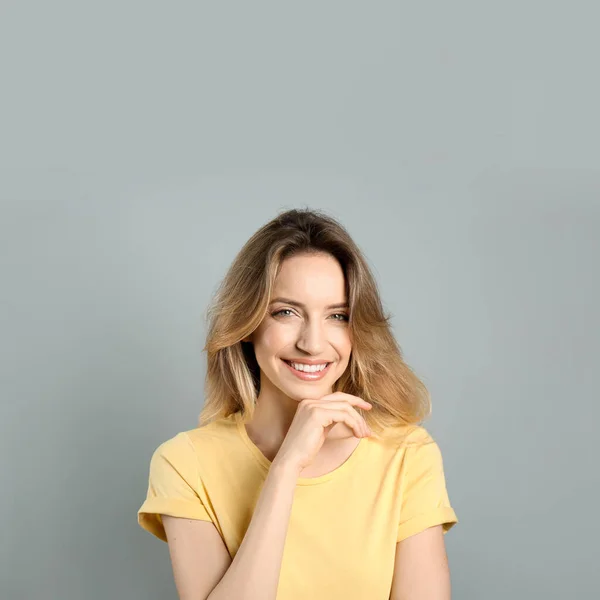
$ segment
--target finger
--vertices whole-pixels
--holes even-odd
[[[365,400],[357,396],[349,394],[344,392],[338,391],[321,397],[320,400],[324,400],[327,399],[328,401],[335,400],[345,400],[350,403],[355,405],[360,404],[367,408],[372,408],[372,404]]]
[[[346,402],[336,402],[334,405],[327,403],[315,407],[315,410],[320,411],[327,411],[327,413],[321,413],[320,418],[333,418],[339,422],[339,414],[347,415],[343,420],[346,424],[353,423],[349,426],[354,430],[359,432],[359,437],[366,436],[368,433],[368,427],[360,414]]]
[[[350,411],[359,421],[361,426],[365,433],[369,433],[370,431],[368,426],[363,416],[352,406],[347,402],[343,400],[338,400],[336,401],[331,401],[322,403],[317,405],[317,407],[331,410],[332,409],[337,409]]]
[[[328,424],[331,419],[335,423],[343,422],[353,431],[355,436],[359,438],[365,437],[367,435],[362,423],[361,423],[360,419],[348,411],[341,409],[343,410],[333,410],[322,413],[324,421]]]

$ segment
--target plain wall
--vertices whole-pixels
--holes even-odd
[[[445,538],[456,600],[598,598],[598,431],[600,200],[600,86],[597,79],[599,10],[593,2],[434,2],[407,5],[388,2],[219,3],[107,1],[98,3],[62,2],[3,2],[0,17],[0,321],[1,327],[0,484],[0,598],[8,600],[163,600],[176,597],[167,546],[137,526],[136,512],[145,497],[150,456],[160,442],[195,425],[203,402],[205,311],[212,294],[245,239],[284,208],[317,207],[340,219],[369,258],[404,355],[431,390],[434,413],[426,425],[442,448],[449,495],[460,521]]]

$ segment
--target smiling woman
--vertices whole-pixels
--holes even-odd
[[[429,395],[422,382],[404,361],[383,308],[374,277],[357,245],[339,222],[321,212],[305,209],[284,212],[258,230],[237,254],[208,311],[206,398],[197,426],[162,443],[152,455],[147,496],[137,515],[140,525],[169,544],[175,581],[181,598],[260,598],[264,600],[326,599],[363,600],[450,598],[450,581],[443,536],[458,521],[447,494],[441,450],[421,423],[432,410]]]

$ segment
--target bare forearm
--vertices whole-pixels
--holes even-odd
[[[299,472],[294,467],[273,463],[260,494],[251,520],[242,542],[231,564],[225,574],[206,600],[275,600],[278,586],[282,558],[293,502],[295,489]]]

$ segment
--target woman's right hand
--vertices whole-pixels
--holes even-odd
[[[364,419],[354,407],[355,405],[367,410],[372,409],[372,405],[359,397],[342,392],[335,392],[316,399],[305,399],[299,402],[294,418],[279,450],[273,461],[272,465],[284,465],[291,466],[299,472],[311,464],[322,446],[330,430],[339,422],[343,422],[354,431],[354,435],[359,438],[368,437],[371,433]]]

